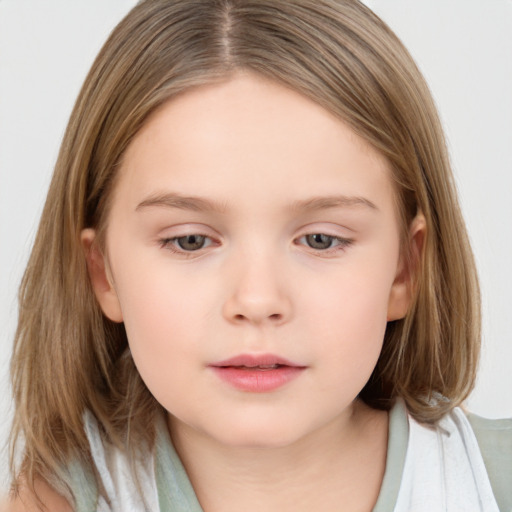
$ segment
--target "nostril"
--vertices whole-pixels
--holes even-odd
[[[276,314],[272,314],[268,316],[268,319],[274,321],[280,321],[284,315],[277,313]],[[241,314],[236,314],[233,318],[237,321],[244,321],[249,319],[250,318],[245,315]]]

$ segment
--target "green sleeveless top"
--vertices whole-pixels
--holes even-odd
[[[512,419],[500,420],[489,420],[469,413],[468,418],[475,432],[498,505],[501,512],[512,512]],[[203,512],[186,472],[179,457],[174,448],[166,428],[158,428],[155,449],[155,474],[160,512]],[[402,402],[398,400],[389,415],[389,430],[386,468],[379,496],[372,512],[389,512],[394,508],[398,495],[404,467],[409,433],[407,414]],[[75,512],[92,512],[96,510],[98,496],[93,477],[76,464],[69,467],[71,489],[75,498]]]

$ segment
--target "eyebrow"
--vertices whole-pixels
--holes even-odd
[[[150,207],[162,207],[196,211],[200,212],[209,211],[224,213],[226,210],[226,205],[204,198],[192,196],[185,196],[174,193],[164,193],[160,194],[155,194],[148,197],[138,204],[135,210],[138,211]]]
[[[294,202],[292,206],[292,210],[311,211],[315,211],[334,208],[340,208],[365,207],[375,211],[379,210],[377,206],[367,198],[356,196],[334,195],[336,196],[323,196]]]
[[[134,210],[139,211],[151,207],[160,207],[171,208],[201,212],[211,212],[226,213],[226,204],[213,201],[209,199],[193,196],[185,196],[174,193],[162,193],[152,195],[140,202]],[[335,196],[322,196],[293,202],[290,208],[294,211],[316,211],[334,208],[350,208],[363,206],[372,210],[378,211],[377,206],[372,202],[364,197],[354,196],[337,195]]]

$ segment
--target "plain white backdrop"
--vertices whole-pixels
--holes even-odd
[[[482,285],[484,328],[481,370],[477,386],[468,403],[473,411],[489,417],[512,416],[512,67],[512,0],[366,0],[367,4],[379,14],[403,40],[427,78],[440,111],[447,135],[461,200],[477,261]],[[132,0],[0,0],[0,431],[0,495],[7,484],[7,452],[5,448],[12,406],[8,381],[8,367],[16,321],[16,292],[31,246],[64,129],[78,91],[92,61],[112,28],[136,2]]]

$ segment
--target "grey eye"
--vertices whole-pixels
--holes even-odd
[[[334,237],[324,234],[318,233],[316,234],[311,234],[305,236],[306,243],[312,248],[317,249],[327,249],[331,247],[334,241]]]
[[[195,251],[200,249],[204,247],[207,237],[202,235],[188,235],[176,238],[176,242],[181,249],[185,251]]]

